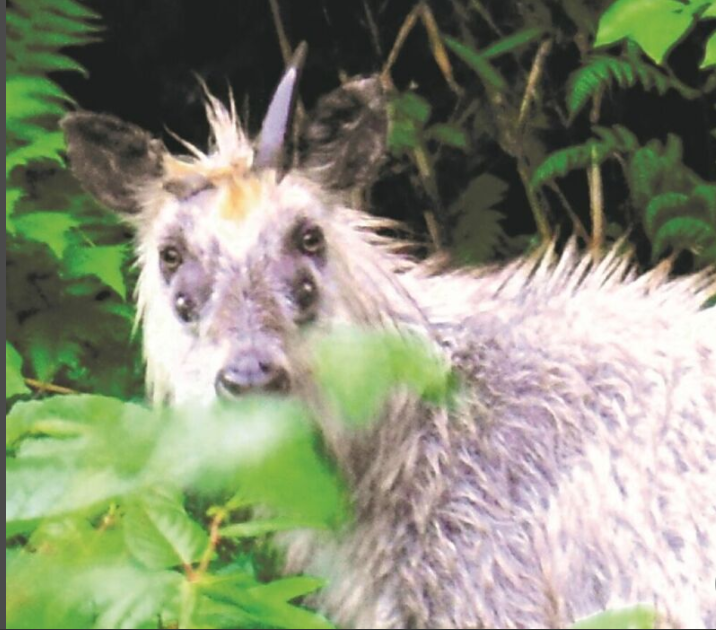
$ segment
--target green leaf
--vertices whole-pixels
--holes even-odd
[[[202,554],[208,545],[208,536],[201,526],[189,517],[178,497],[166,492],[155,491],[150,493],[144,493],[139,500],[131,504],[127,509],[124,524],[125,539],[129,552],[148,569],[160,569],[192,564],[200,559]]]
[[[605,46],[629,38],[636,42],[652,60],[658,64],[662,63],[669,52],[694,24],[694,8],[674,0],[616,0],[601,17],[594,47]]]
[[[431,106],[427,100],[413,92],[405,92],[393,99],[392,103],[396,116],[402,116],[420,123],[425,123],[429,119],[431,112]]]
[[[450,209],[450,213],[458,217],[457,225],[454,231],[454,243],[453,248],[457,259],[465,263],[484,263],[493,258],[505,236],[501,223],[504,218],[503,214],[492,207],[502,202],[508,190],[508,185],[502,180],[488,173],[483,173],[471,181],[466,189]]]
[[[315,342],[314,373],[328,398],[333,401],[341,417],[355,424],[363,424],[376,417],[390,392],[400,386],[405,386],[431,400],[443,400],[451,394],[453,383],[447,367],[428,348],[421,340],[407,335],[402,337],[394,333],[371,332],[350,328],[333,331],[324,337],[318,336]]]
[[[653,609],[647,606],[641,605],[617,610],[612,610],[599,613],[577,622],[571,627],[575,630],[616,630],[620,629],[629,630],[649,630],[655,627],[656,619],[656,615]]]
[[[6,188],[6,228],[7,232],[14,235],[16,230],[12,216],[16,205],[23,197],[25,194],[24,190],[17,188]]]
[[[295,599],[309,594],[325,586],[326,582],[322,579],[309,576],[296,576],[275,580],[269,583],[256,586],[250,589],[250,593],[254,596],[268,602],[274,601],[279,602],[289,602]]]
[[[31,143],[9,152],[6,155],[6,178],[11,173],[14,168],[26,165],[30,162],[36,160],[51,160],[61,165],[65,165],[61,154],[65,149],[65,141],[62,132],[48,132],[39,137]]]
[[[706,46],[704,57],[700,66],[703,69],[716,65],[716,33],[713,33],[707,41]]]
[[[487,60],[482,53],[451,37],[445,36],[444,39],[446,45],[471,68],[480,78],[484,82],[498,91],[507,91],[507,84],[504,78],[500,74]]]
[[[61,260],[70,242],[70,231],[81,224],[77,219],[67,214],[59,212],[37,212],[16,218],[14,222],[17,232],[29,240],[45,243],[57,258]]]
[[[430,127],[426,132],[426,137],[433,138],[439,142],[458,149],[468,149],[468,144],[467,135],[461,128],[455,125],[443,124],[437,124]]]
[[[673,218],[665,222],[658,231],[654,240],[652,252],[654,260],[670,246],[676,249],[690,249],[699,247],[713,242],[716,237],[712,226],[698,218],[686,216]]]
[[[10,126],[13,120],[24,119],[51,114],[61,115],[65,109],[54,101],[74,102],[59,86],[45,77],[13,76],[6,80],[6,125]]]
[[[123,271],[123,266],[127,253],[127,245],[115,245],[111,246],[100,246],[80,248],[73,248],[65,258],[66,268],[69,277],[80,278],[84,276],[93,275],[118,294],[122,299],[126,299],[127,288]]]
[[[280,531],[308,528],[322,528],[326,525],[320,521],[316,522],[305,520],[295,519],[277,518],[275,519],[252,520],[247,522],[231,524],[221,528],[219,532],[222,537],[242,539],[262,536]]]
[[[480,51],[479,54],[485,59],[495,57],[512,51],[539,38],[542,34],[542,30],[537,28],[527,28],[499,40],[495,43]]]
[[[23,360],[21,356],[10,343],[6,341],[6,400],[15,396],[29,393],[30,391],[26,385],[22,373],[22,368]]]
[[[55,52],[31,51],[23,56],[23,62],[34,69],[39,72],[75,71],[87,77],[89,72],[79,63],[70,57]]]

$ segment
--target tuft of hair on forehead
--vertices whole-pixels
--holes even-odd
[[[238,171],[245,172],[251,168],[253,162],[254,150],[244,130],[238,117],[232,92],[229,93],[229,109],[211,93],[203,80],[199,79],[203,92],[205,110],[210,132],[207,152],[203,151],[191,143],[171,132],[172,136],[190,152],[191,158],[185,156],[175,157],[168,166],[171,173],[173,165],[181,174],[182,166],[193,166],[205,176],[228,174]]]

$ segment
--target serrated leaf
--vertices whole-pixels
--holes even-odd
[[[17,232],[24,237],[30,240],[45,243],[53,253],[57,259],[62,259],[66,249],[70,243],[70,230],[81,225],[77,219],[67,214],[59,212],[37,212],[16,218],[14,222]]]
[[[31,67],[38,72],[75,71],[86,77],[88,76],[88,72],[86,68],[76,61],[68,56],[53,52],[35,51],[28,51],[22,58],[23,63]]]
[[[296,576],[275,580],[267,584],[261,584],[250,589],[250,594],[268,602],[274,601],[281,602],[289,602],[294,599],[307,595],[325,586],[326,580],[309,576]]]
[[[505,91],[507,88],[507,84],[504,78],[500,74],[486,59],[480,52],[453,38],[445,36],[444,40],[447,46],[466,63],[470,66],[475,73],[486,83],[498,91]]]
[[[653,258],[659,257],[669,246],[679,249],[692,249],[713,242],[716,237],[712,226],[700,219],[692,217],[678,217],[666,221],[659,229],[653,242]]]
[[[100,246],[80,248],[73,248],[65,258],[67,276],[74,278],[78,278],[91,275],[96,277],[119,295],[122,299],[126,299],[127,288],[123,268],[127,253],[127,245],[114,245],[112,246]]]
[[[11,173],[14,168],[26,165],[30,162],[36,160],[50,160],[64,166],[64,164],[61,153],[65,150],[65,141],[62,132],[48,132],[29,143],[6,154],[6,178]]]
[[[146,567],[152,569],[159,569],[191,564],[200,559],[208,544],[208,535],[199,524],[189,517],[179,499],[169,493],[154,492],[143,494],[140,499],[128,507],[124,522],[125,539],[129,552]]]
[[[612,610],[599,613],[577,622],[572,627],[573,630],[592,630],[590,629],[613,630],[621,629],[628,630],[649,630],[654,629],[657,617],[654,610],[648,606],[641,605],[619,610]]]
[[[705,51],[704,57],[701,64],[700,63],[700,68],[705,69],[710,67],[716,65],[716,33],[713,33],[707,41]]]
[[[616,0],[601,17],[594,47],[606,46],[627,38],[636,42],[655,63],[661,64],[669,52],[694,24],[693,8],[675,0]]]
[[[6,341],[6,400],[15,396],[25,394],[31,392],[26,385],[22,373],[22,368],[23,360],[21,356],[17,351],[10,343]]]
[[[670,191],[653,197],[648,203],[644,213],[644,227],[647,234],[653,239],[663,224],[668,220],[682,213],[688,207],[690,200],[689,195],[678,192]]]
[[[65,110],[55,101],[72,103],[74,101],[56,84],[45,77],[14,76],[6,79],[6,126],[10,126],[10,121],[18,119],[27,119],[36,116],[51,114],[62,114]]]

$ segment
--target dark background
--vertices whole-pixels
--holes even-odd
[[[245,126],[255,133],[284,66],[269,0],[87,0],[88,5],[102,15],[105,29],[99,42],[69,51],[90,71],[88,80],[75,73],[60,73],[56,78],[84,109],[114,113],[161,136],[171,148],[178,149],[167,129],[200,146],[205,146],[207,131],[197,74],[205,80],[213,93],[226,100],[231,85]],[[340,77],[375,73],[381,69],[404,19],[416,3],[409,0],[279,0],[281,16],[291,46],[305,40],[310,46],[301,86],[301,98],[309,109],[320,95],[340,85]],[[634,88],[614,99],[604,98],[602,124],[624,124],[644,140],[665,137],[670,131],[683,139],[685,164],[707,179],[716,179],[716,163],[708,130],[716,125],[713,109],[705,98],[689,102],[673,92],[660,96]],[[448,150],[436,165],[439,193],[447,207],[477,174],[489,171],[509,183],[503,227],[508,235],[535,233],[535,226],[513,160],[488,138],[477,138],[482,157]],[[412,32],[391,74],[398,90],[413,89],[433,105],[433,120],[444,121],[456,107],[456,97],[449,89],[432,56],[425,31],[418,25]],[[373,199],[374,212],[407,222],[419,236],[426,237],[421,208],[431,205],[406,160],[394,157],[375,188]],[[683,82],[694,87],[703,82],[704,72],[698,69],[704,42],[714,24],[702,25],[671,53],[668,62]],[[550,54],[545,74],[549,89],[559,94],[580,62],[578,51],[569,38],[569,22],[564,18],[565,31]],[[451,0],[430,3],[442,32],[460,38],[460,19],[481,42],[491,43],[495,37],[475,13],[467,26]],[[565,133],[557,130],[547,142],[552,150],[589,137],[588,119],[584,116]],[[507,36],[511,31],[510,21],[516,13],[524,14],[522,2],[501,2],[484,2]],[[625,197],[615,165],[604,168],[606,203],[616,214],[616,200]],[[566,179],[563,187],[578,208],[588,207],[582,173]],[[477,83],[475,75],[453,56],[452,61],[458,83],[470,89]],[[560,2],[545,2],[555,23],[561,23]],[[535,45],[526,50],[520,73],[524,75],[534,53]],[[509,81],[511,68],[508,63],[499,68]],[[609,2],[594,0],[594,6],[608,6]],[[368,26],[371,19],[377,27],[373,34]]]

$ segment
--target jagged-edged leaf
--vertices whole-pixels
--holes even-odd
[[[694,7],[676,0],[616,0],[601,17],[594,47],[606,46],[629,37],[638,44],[647,55],[658,64],[662,63],[668,53],[694,24]]]
[[[21,356],[13,346],[8,342],[6,342],[6,399],[19,395],[29,393],[29,389],[26,385],[22,373],[23,360]]]
[[[650,630],[655,628],[657,618],[654,610],[647,606],[639,605],[632,607],[602,612],[581,620],[572,625],[572,630],[618,630]]]
[[[505,218],[501,213],[493,208],[503,200],[508,188],[506,182],[488,173],[483,173],[471,181],[466,189],[450,208],[450,213],[458,217],[458,221],[454,231],[454,252],[458,260],[465,263],[486,262],[495,256],[505,235],[500,222]]]
[[[123,268],[127,255],[127,245],[113,245],[111,246],[99,246],[79,248],[73,248],[65,258],[66,272],[69,277],[76,278],[91,275],[96,277],[119,295],[122,299],[126,299],[127,288]]]
[[[29,51],[22,56],[23,63],[31,67],[36,71],[48,72],[65,71],[74,71],[78,72],[84,76],[88,76],[88,71],[79,63],[68,56],[53,52],[37,51]]]
[[[713,226],[698,218],[686,216],[673,218],[665,222],[659,229],[655,236],[652,249],[654,258],[658,257],[669,247],[676,249],[695,249],[713,243],[716,239],[716,232]]]
[[[24,146],[7,153],[6,158],[6,176],[8,176],[15,167],[27,165],[30,162],[36,160],[50,160],[62,165],[64,164],[62,157],[61,152],[65,150],[65,142],[62,132],[47,132]]]
[[[6,125],[10,125],[12,120],[25,119],[48,114],[60,115],[65,111],[59,102],[72,102],[71,98],[55,83],[44,77],[22,76],[13,76],[6,79]]]
[[[129,551],[137,560],[149,569],[159,569],[191,564],[199,560],[207,547],[209,538],[204,529],[187,514],[179,496],[166,492],[154,491],[149,493],[144,493],[127,507],[124,523],[125,540]]]
[[[445,44],[473,70],[480,78],[484,82],[499,91],[505,91],[507,88],[507,83],[500,73],[492,66],[482,53],[455,39],[448,36],[444,36]]]
[[[653,241],[657,233],[665,222],[672,218],[676,218],[687,210],[690,202],[690,196],[684,193],[674,191],[670,191],[653,197],[647,205],[644,214],[644,227],[646,232]]]
[[[658,68],[653,67],[635,57],[627,59],[599,55],[594,57],[585,65],[573,73],[569,81],[567,102],[571,117],[576,115],[595,94],[615,83],[624,88],[628,88],[638,84],[647,90],[652,90],[662,94],[671,89],[675,89],[686,98],[696,98],[700,92],[675,80]]]
[[[61,259],[70,241],[70,231],[81,224],[77,219],[67,214],[59,212],[38,212],[19,217],[14,220],[14,224],[18,233],[29,240],[45,243],[51,250],[57,259]]]
[[[610,128],[594,126],[593,130],[599,139],[591,139],[583,144],[570,147],[555,152],[549,155],[535,171],[532,178],[532,186],[537,187],[542,185],[546,182],[563,176],[575,169],[582,169],[594,164],[600,164],[615,154],[635,151],[640,146],[637,137],[625,127],[618,125]]]

